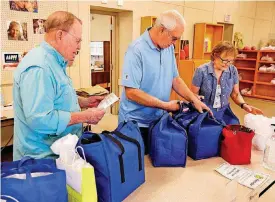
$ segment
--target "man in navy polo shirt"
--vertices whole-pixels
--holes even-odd
[[[124,62],[122,80],[122,84],[124,88],[121,98],[119,113],[119,122],[131,120],[137,121],[142,134],[145,146],[145,154],[148,154],[148,128],[151,123],[156,120],[162,115],[164,111],[175,111],[179,109],[179,106],[176,100],[169,101],[172,88],[181,96],[187,100],[193,102],[198,111],[202,112],[203,108],[209,111],[209,108],[198,99],[189,89],[179,75],[174,54],[174,48],[173,44],[180,38],[184,30],[186,24],[182,15],[175,10],[170,10],[161,14],[159,18],[157,18],[156,23],[152,28],[148,28],[138,39],[131,43],[125,55]]]

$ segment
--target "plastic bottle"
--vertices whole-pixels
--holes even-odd
[[[273,171],[275,171],[275,128],[274,130],[274,134],[267,140],[265,150],[264,149],[263,165],[264,167]],[[275,124],[270,124],[273,126],[275,126]]]

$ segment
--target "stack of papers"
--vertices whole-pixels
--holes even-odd
[[[263,184],[270,179],[270,175],[261,173],[259,172],[255,172],[246,168],[245,168],[238,166],[231,165],[227,163],[224,163],[214,170],[216,171],[225,177],[231,180],[235,179],[237,180],[239,184],[243,185],[251,189],[255,189]]]

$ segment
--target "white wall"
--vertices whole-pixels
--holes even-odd
[[[56,9],[67,10],[73,13],[83,21],[83,36],[82,49],[73,66],[68,68],[68,72],[73,81],[75,88],[90,86],[91,82],[89,59],[90,50],[89,43],[92,35],[91,31],[90,14],[90,6],[99,6],[114,9],[118,9],[132,12],[132,14],[127,13],[120,13],[119,17],[121,21],[119,33],[119,49],[117,54],[119,55],[119,68],[121,73],[123,61],[123,57],[129,43],[140,35],[140,24],[142,16],[157,16],[163,11],[170,9],[175,9],[184,15],[187,22],[187,26],[182,38],[190,40],[190,52],[192,52],[193,43],[194,25],[196,23],[202,22],[215,23],[223,20],[225,14],[231,14],[234,27],[234,31],[239,31],[243,33],[245,45],[257,45],[260,40],[267,41],[269,33],[275,33],[275,1],[266,2],[260,1],[211,1],[207,2],[203,1],[198,2],[190,1],[171,1],[159,0],[147,1],[125,0],[123,6],[118,6],[115,0],[109,0],[107,4],[102,4],[101,1],[88,1],[74,0],[76,1],[43,2],[39,2],[39,14],[33,14],[21,12],[10,11],[8,7],[8,2],[2,2],[1,17],[1,25],[4,26],[6,18],[15,18],[19,14],[31,22],[32,15],[41,16],[45,18]],[[12,83],[12,72],[8,75],[2,74],[2,83],[7,80],[9,84],[1,85],[5,97],[7,102],[11,101],[12,97],[11,93]],[[24,47],[28,48],[30,46],[19,46],[16,42],[12,46],[6,43],[1,43],[1,50],[16,51],[20,47]],[[32,40],[35,44],[44,38],[34,36]],[[6,30],[2,28],[1,35],[6,34]],[[101,25],[100,29],[104,29]],[[3,35],[1,39],[3,42]]]

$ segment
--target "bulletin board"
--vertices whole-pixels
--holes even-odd
[[[24,12],[20,11],[10,10],[10,5],[8,0],[6,0],[1,2],[1,60],[2,60],[2,56],[2,52],[20,52],[22,53],[30,50],[42,42],[44,38],[44,34],[34,34],[33,29],[33,19],[47,19],[48,16],[55,11],[68,11],[68,5],[67,1],[37,1],[38,7],[38,13],[30,12]],[[23,22],[27,23],[28,40],[26,41],[8,40],[7,27],[7,21],[11,21],[11,20]],[[13,71],[9,70],[2,70],[2,61],[1,62],[1,80],[2,78],[1,84],[13,84]]]

